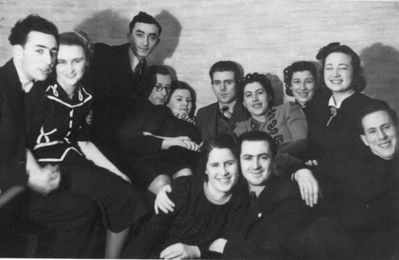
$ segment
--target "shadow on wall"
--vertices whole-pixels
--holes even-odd
[[[182,29],[181,25],[177,18],[167,11],[163,10],[160,14],[156,15],[155,18],[162,26],[162,33],[160,37],[160,42],[148,59],[149,64],[164,64],[165,59],[172,57],[178,45],[180,36]]]
[[[130,20],[121,16],[116,12],[108,9],[106,10],[94,13],[94,15],[82,21],[76,28],[86,33],[89,37],[92,42],[103,42],[112,45],[122,44],[127,42],[127,34],[129,30],[129,26]]]
[[[273,100],[273,104],[274,106],[282,104],[284,101],[284,85],[283,83],[277,75],[269,73],[267,73],[266,76],[271,82],[272,87],[274,94]]]
[[[397,113],[399,113],[399,93],[398,89],[399,83],[399,51],[393,47],[385,45],[381,43],[375,43],[361,51],[360,55],[365,71],[367,86],[364,92],[369,96],[384,100],[388,102],[390,106],[394,108]]]

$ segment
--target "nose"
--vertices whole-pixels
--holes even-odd
[[[43,62],[44,62],[46,66],[50,66],[55,60],[55,56],[53,59],[53,55],[49,52],[46,52],[43,56]]]
[[[305,82],[303,82],[301,86],[301,90],[306,90],[307,88],[307,83]]]
[[[70,63],[68,63],[67,67],[67,71],[68,73],[72,73],[74,70],[74,66]]]
[[[258,100],[258,97],[255,93],[252,97],[252,101],[254,102]]]
[[[340,71],[337,67],[334,71],[334,76],[339,76],[340,75]]]
[[[183,100],[182,103],[186,108],[188,104],[189,103],[185,100]]]
[[[227,90],[226,89],[226,87],[224,83],[222,82],[220,86],[220,89],[223,91]]]
[[[384,130],[380,129],[378,131],[377,129],[378,138],[383,140],[383,138],[384,140],[387,136]]]
[[[258,169],[259,168],[259,164],[258,159],[256,159],[254,158],[252,162],[252,168],[254,169]]]
[[[146,36],[144,38],[144,46],[148,47],[149,45],[149,38],[150,37]]]

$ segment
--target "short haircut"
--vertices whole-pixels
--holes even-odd
[[[153,24],[157,26],[158,30],[158,36],[160,35],[162,31],[162,27],[161,26],[156,20],[154,17],[144,12],[140,12],[136,15],[135,15],[129,25],[129,32],[132,33],[132,31],[136,23],[142,23]]]
[[[322,64],[322,81],[325,86],[324,77],[324,70],[326,58],[332,53],[336,52],[345,54],[351,57],[351,62],[353,69],[353,76],[351,84],[351,88],[356,92],[360,92],[364,90],[366,86],[366,82],[363,73],[363,69],[361,65],[361,61],[359,55],[352,49],[346,45],[343,45],[338,42],[334,42],[327,45],[320,49],[316,57]]]
[[[273,104],[274,92],[272,87],[271,82],[266,76],[266,75],[255,72],[256,73],[249,73],[238,82],[238,87],[237,98],[240,102],[244,102],[243,101],[244,90],[246,85],[254,82],[258,82],[266,92],[269,98],[270,98],[269,107],[273,106]]]
[[[398,126],[398,118],[396,112],[389,106],[387,102],[380,100],[373,100],[373,101],[366,105],[361,111],[359,115],[358,125],[360,133],[364,135],[364,130],[362,122],[364,117],[372,113],[380,111],[384,111],[387,112],[395,126]]]
[[[201,147],[201,151],[200,151],[198,164],[197,173],[206,180],[207,179],[207,175],[205,174],[206,168],[207,163],[209,158],[209,155],[213,149],[217,148],[220,149],[229,149],[233,154],[237,160],[238,163],[237,148],[236,143],[234,138],[230,135],[224,134],[225,135],[221,135],[215,136],[203,142],[203,144]]]
[[[210,67],[209,75],[212,83],[213,81],[213,76],[215,72],[219,72],[230,71],[234,73],[234,77],[236,82],[242,77],[241,72],[239,67],[237,63],[227,60],[229,61],[219,61],[213,64],[211,68]]]
[[[191,96],[192,106],[192,108],[189,114],[190,117],[193,117],[196,109],[196,93],[194,89],[187,83],[182,81],[176,81],[173,81],[171,86],[171,90],[167,100],[166,100],[165,104],[166,106],[169,102],[172,95],[176,90],[181,89],[185,89],[189,91]]]
[[[86,59],[89,64],[93,53],[93,46],[88,37],[84,32],[80,31],[74,31],[72,32],[65,32],[60,34],[59,39],[59,44],[62,45],[75,45],[80,46],[83,48],[86,58]]]
[[[169,70],[166,66],[162,65],[152,65],[147,68],[147,69],[143,80],[141,84],[144,87],[142,87],[144,94],[144,95],[147,99],[148,97],[151,93],[157,82],[157,78],[156,76],[157,74],[164,75],[168,75],[172,78],[171,74]]]
[[[262,131],[250,131],[244,133],[238,137],[238,142],[239,154],[241,154],[241,147],[243,142],[246,141],[250,141],[254,142],[259,141],[264,141],[268,143],[269,145],[270,151],[273,157],[275,157],[277,153],[277,146],[274,141],[272,137],[267,133]]]
[[[51,22],[39,16],[34,14],[30,14],[25,18],[18,21],[12,29],[8,39],[11,45],[20,45],[24,46],[26,43],[28,34],[32,31],[40,32],[54,36],[58,43],[58,30],[56,26]]]
[[[296,72],[309,71],[312,75],[314,79],[315,84],[317,84],[317,69],[315,65],[311,62],[307,61],[298,61],[293,63],[289,66],[285,68],[283,72],[284,74],[285,91],[288,96],[293,96],[292,90],[291,87],[291,83],[293,75]]]

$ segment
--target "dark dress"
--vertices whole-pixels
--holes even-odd
[[[119,232],[128,227],[148,212],[139,192],[128,183],[109,171],[96,165],[85,158],[78,145],[78,141],[88,141],[89,137],[85,120],[90,108],[92,97],[82,85],[77,86],[73,99],[69,99],[62,87],[54,81],[50,81],[34,90],[42,93],[39,100],[32,97],[29,101],[30,106],[29,113],[34,121],[30,121],[28,129],[29,133],[29,143],[35,156],[39,162],[51,162],[59,164],[63,174],[63,184],[64,188],[78,194],[83,195],[95,200],[103,209],[106,222],[109,229],[114,232]]]
[[[25,257],[25,252],[22,243],[25,232],[39,231],[38,247],[34,257],[48,257],[52,258],[63,257],[67,258],[96,257],[101,257],[101,251],[98,247],[102,232],[98,219],[99,213],[98,206],[86,197],[64,191],[55,191],[45,196],[28,189],[0,208],[0,257]],[[0,188],[3,192],[15,185],[25,186],[27,182],[25,150],[26,146],[25,125],[25,113],[30,108],[25,108],[25,97],[29,94],[24,93],[15,67],[11,59],[0,70]],[[35,85],[31,91],[37,87]]]
[[[204,190],[204,183],[199,176],[180,177],[172,183],[172,192],[168,194],[170,198],[176,205],[173,212],[166,214],[162,212],[158,215],[154,215],[145,225],[141,227],[138,234],[129,243],[124,253],[124,257],[129,258],[158,258],[161,251],[170,245],[177,243],[184,243],[190,245],[195,245],[199,247],[201,252],[201,258],[207,258],[208,248],[213,241],[219,238],[228,236],[227,230],[233,230],[244,211],[248,202],[246,194],[239,192],[234,193],[228,202],[222,205],[217,205],[210,202],[206,197]]]
[[[126,121],[122,128],[120,135],[120,145],[124,152],[124,160],[130,171],[125,171],[140,188],[145,189],[148,187],[154,178],[161,174],[172,175],[179,170],[185,168],[195,169],[197,163],[198,153],[184,148],[175,146],[165,150],[161,149],[163,140],[159,138],[147,135],[143,135],[143,132],[149,132],[155,135],[168,137],[189,136],[195,143],[200,144],[201,140],[200,132],[195,125],[177,118],[171,113],[170,109],[164,106],[156,106],[147,101],[145,107],[140,108],[142,112],[131,117]]]
[[[239,229],[235,230],[232,236],[227,237],[227,243],[224,249],[223,258],[230,259],[278,259],[293,256],[296,243],[297,235],[303,231],[310,220],[310,210],[301,199],[297,184],[286,178],[273,177],[267,181],[266,186],[257,198],[253,198],[249,208],[243,218]]]

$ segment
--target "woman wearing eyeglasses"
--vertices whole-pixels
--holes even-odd
[[[146,101],[141,102],[140,112],[134,114],[127,119],[120,133],[120,145],[123,151],[123,162],[126,167],[126,172],[131,174],[130,178],[139,188],[146,189],[155,194],[165,185],[171,183],[171,180],[183,176],[192,175],[192,170],[196,165],[201,135],[194,122],[193,117],[195,110],[196,95],[194,90],[186,83],[178,81],[174,81],[170,87],[166,85],[154,85],[143,92],[148,94]],[[169,94],[167,99],[163,101],[165,93]],[[161,105],[162,101],[166,105]]]

